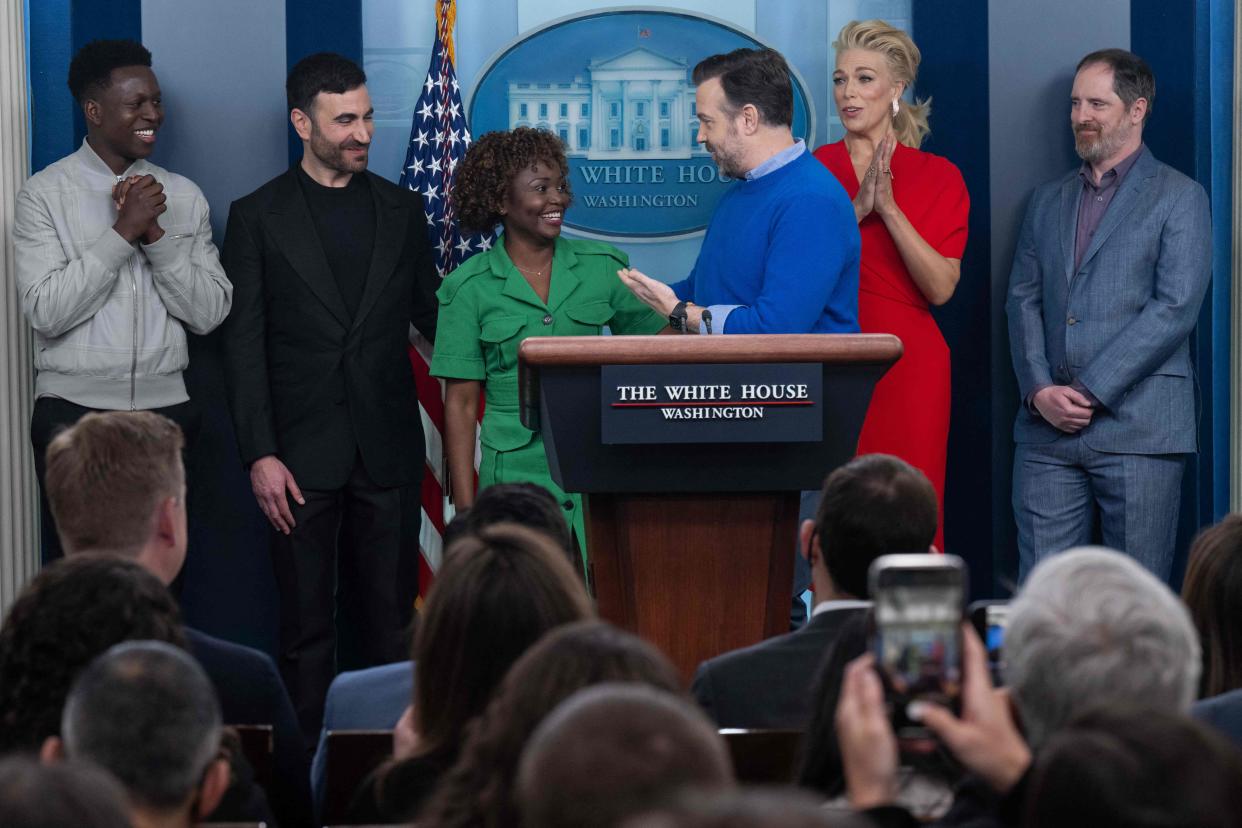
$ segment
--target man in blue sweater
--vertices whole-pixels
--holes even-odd
[[[789,67],[778,51],[742,49],[704,59],[693,70],[699,128],[697,140],[705,145],[722,173],[736,180],[717,205],[693,271],[686,279],[670,286],[630,268],[618,273],[638,298],[669,318],[674,329],[695,333],[856,333],[860,239],[853,207],[842,186],[792,133],[793,97]],[[710,324],[703,324],[704,309],[710,310]]]
[[[674,330],[699,334],[857,333],[860,239],[854,207],[838,181],[792,134],[793,97],[790,73],[785,59],[773,49],[740,49],[704,59],[693,70],[699,128],[697,140],[705,145],[722,173],[736,180],[721,198],[707,231],[696,263],[688,278],[670,286],[632,269],[619,270],[619,277],[641,300],[668,318]],[[800,597],[812,579],[804,558],[795,552],[794,597],[791,627],[796,628],[806,621],[806,608]],[[815,517],[818,492],[803,492],[801,518]]]

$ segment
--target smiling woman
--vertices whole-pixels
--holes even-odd
[[[524,427],[519,420],[517,393],[517,349],[527,336],[595,335],[606,325],[618,334],[653,334],[666,327],[666,320],[636,300],[615,274],[629,263],[625,253],[606,243],[561,238],[561,228],[572,197],[568,181],[568,166],[561,140],[549,132],[520,127],[510,132],[492,132],[475,142],[458,169],[453,195],[463,226],[485,231],[501,223],[505,232],[489,251],[475,255],[447,277],[439,291],[440,313],[431,374],[447,379],[445,409],[447,458],[453,499],[459,510],[473,504],[474,495],[475,428],[481,391],[487,397],[480,438],[482,457],[477,481],[480,490],[494,483],[528,481],[544,486],[557,498],[585,556],[585,533],[580,496],[564,492],[550,477],[541,436]]]

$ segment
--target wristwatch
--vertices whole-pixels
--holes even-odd
[[[687,308],[688,302],[684,301],[679,301],[673,308],[668,317],[670,326],[673,330],[681,333],[685,333],[687,329],[687,321],[688,317]]]

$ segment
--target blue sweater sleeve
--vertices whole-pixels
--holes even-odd
[[[817,192],[784,203],[774,212],[760,293],[750,305],[737,308],[729,314],[724,332],[729,334],[804,333],[812,331],[826,308],[833,304],[831,316],[843,319],[839,332],[856,332],[858,267],[860,240],[852,209],[845,213],[850,202]]]

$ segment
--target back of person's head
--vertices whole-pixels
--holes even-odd
[[[812,716],[802,747],[802,753],[796,777],[798,786],[815,791],[830,799],[845,793],[844,767],[836,734],[835,717],[846,667],[852,661],[867,652],[869,620],[868,614],[860,612],[855,614],[842,624],[834,641],[820,664],[810,693]]]
[[[705,792],[693,791],[681,796],[665,806],[625,820],[621,828],[831,828],[845,823],[830,819],[820,800],[806,793],[789,790],[746,789],[742,790]]]
[[[1203,672],[1200,689],[1201,696],[1213,696],[1242,687],[1242,515],[1230,514],[1218,523],[1203,530],[1191,545],[1182,591],[1182,596],[1199,635],[1203,654]]]
[[[509,524],[497,524],[458,539],[449,549],[431,590],[415,636],[413,656],[417,666],[414,704],[423,753],[455,748],[468,721],[481,712],[512,663],[544,633],[560,625],[593,617],[594,609],[582,583],[566,559],[563,549],[544,533]]]
[[[12,756],[0,760],[0,824],[6,828],[130,828],[131,824],[127,810],[125,792],[113,778],[102,770],[88,763],[66,762],[43,764],[28,756]]]
[[[499,523],[509,523],[544,532],[564,548],[567,555],[575,553],[571,532],[560,505],[546,488],[530,482],[496,484],[481,490],[472,506],[456,515],[446,528],[442,539],[446,548],[464,534],[475,533],[484,528]]]
[[[934,539],[937,526],[938,507],[935,490],[924,474],[901,459],[886,454],[871,454],[858,457],[831,472],[825,480],[815,521],[815,528],[828,572],[837,590],[859,598],[868,597],[868,570],[875,559],[885,554],[928,551]]]
[[[1242,824],[1242,756],[1217,733],[1183,715],[1136,708],[1091,711],[1050,737],[1036,756],[1024,799],[1022,825],[1026,828],[1234,828]]]
[[[793,96],[791,74],[785,58],[778,51],[768,48],[758,49],[740,48],[731,52],[709,56],[695,66],[691,77],[696,87],[715,77],[720,82],[730,109],[733,113],[750,103],[756,108],[762,123],[772,126],[790,128],[793,120]]]
[[[304,57],[295,64],[289,72],[286,82],[287,108],[291,112],[296,109],[310,115],[316,96],[321,93],[342,94],[353,90],[366,83],[366,74],[357,63],[339,54],[328,52],[321,52]]]
[[[162,504],[169,500],[184,509],[185,480],[181,453],[184,441],[180,428],[166,417],[147,411],[91,412],[58,434],[49,444],[46,457],[46,492],[61,542],[67,554],[86,551],[109,552],[136,558],[156,529],[157,514]]]
[[[1038,563],[1012,603],[1005,637],[1006,681],[1019,712],[1028,741],[1037,749],[1048,737],[1084,711],[1097,707],[1142,704],[1158,711],[1185,712],[1194,700],[1200,671],[1200,648],[1189,615],[1177,596],[1134,560],[1116,551],[1100,547],[1078,547]]]
[[[112,70],[133,66],[152,67],[152,54],[138,42],[131,40],[92,40],[79,49],[70,62],[67,83],[73,97],[79,104],[110,85]]]
[[[693,791],[678,797],[669,805],[625,820],[622,828],[861,828],[870,824],[858,818],[832,814],[825,810],[822,800],[807,793],[784,788],[704,792]]]
[[[61,560],[43,569],[19,594],[0,627],[0,750],[38,750],[47,737],[60,733],[62,708],[74,678],[90,661],[116,643],[137,639],[159,640],[186,647],[179,609],[168,590],[156,578],[134,562],[111,556],[85,556]]]
[[[518,773],[518,801],[523,825],[529,828],[606,828],[642,811],[659,806],[686,790],[731,788],[734,784],[731,761],[721,737],[697,708],[677,695],[641,685],[608,683],[580,690],[560,705],[538,726],[521,756]]]
[[[676,694],[682,688],[678,674],[667,658],[647,642],[601,621],[581,621],[551,631],[514,663],[485,712],[471,725],[460,756],[422,815],[428,824],[444,827],[484,825],[500,828],[519,824],[514,787],[520,753],[534,730],[554,708],[578,690],[601,683],[634,682]]]
[[[91,663],[77,679],[67,700],[62,719],[62,737],[66,754],[71,758],[92,761],[119,779],[136,807],[162,812],[188,807],[210,766],[218,759],[221,735],[221,712],[213,686],[200,665],[186,652],[159,641],[134,641],[116,645]]]

